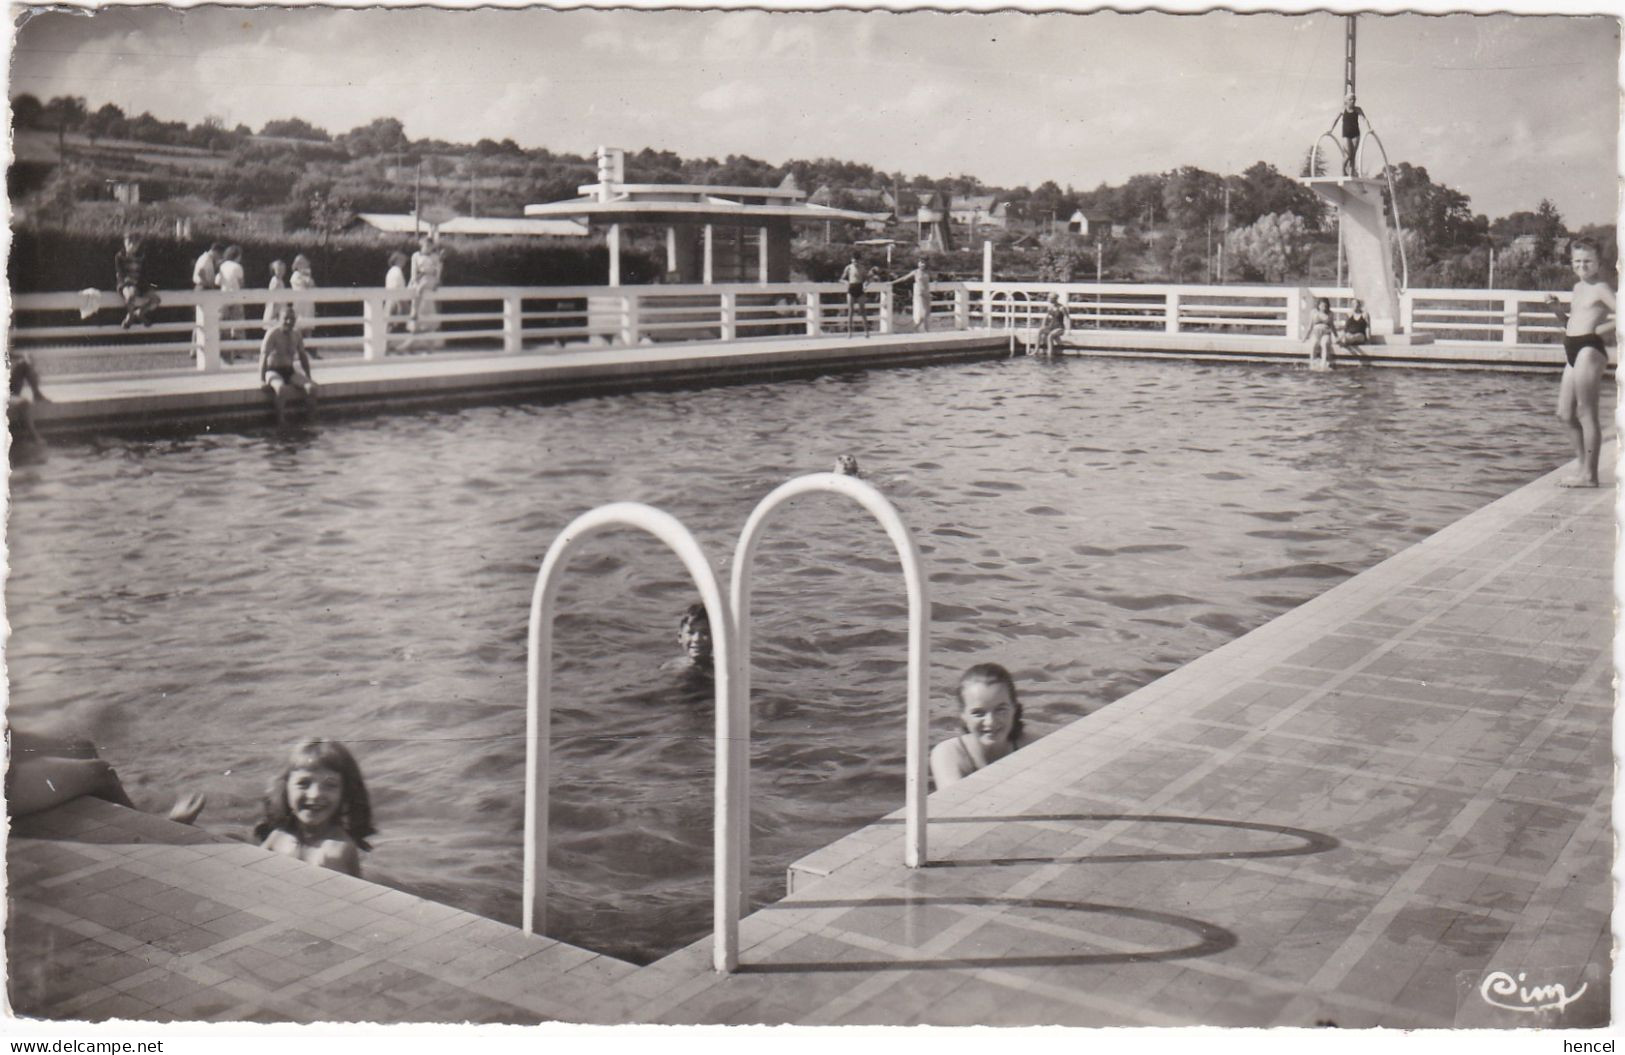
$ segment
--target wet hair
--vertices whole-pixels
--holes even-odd
[[[679,634],[685,634],[702,625],[709,629],[709,615],[703,603],[696,602],[691,604],[684,610],[679,622]]]
[[[1593,253],[1597,257],[1600,263],[1601,257],[1601,251],[1597,244],[1588,238],[1575,238],[1570,245],[1570,253],[1581,250],[1587,250]]]
[[[961,676],[955,693],[961,713],[964,707],[964,689],[969,684],[978,682],[985,684],[1004,687],[1008,693],[1015,711],[1008,738],[1012,745],[1019,741],[1023,728],[1023,712],[1013,677],[1006,668],[996,663],[981,663],[968,668]]]
[[[1329,311],[1331,307],[1329,299],[1325,298],[1317,298],[1316,303],[1317,309],[1321,309]]]
[[[371,850],[367,838],[376,832],[372,819],[369,796],[356,760],[343,744],[334,740],[306,739],[294,746],[283,769],[267,790],[263,805],[263,817],[253,830],[254,838],[260,842],[277,830],[296,834],[297,824],[287,798],[287,782],[294,769],[327,769],[341,777],[341,800],[335,816],[340,826],[360,850]]]

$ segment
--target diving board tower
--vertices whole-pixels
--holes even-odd
[[[1347,15],[1344,71],[1345,93],[1343,110],[1312,148],[1310,172],[1302,181],[1338,210],[1341,240],[1348,261],[1349,283],[1355,297],[1363,302],[1371,319],[1373,333],[1389,344],[1431,344],[1431,335],[1402,334],[1400,300],[1408,279],[1403,240],[1385,149],[1361,109],[1355,104],[1356,15]],[[1321,144],[1330,139],[1342,164],[1337,175],[1320,175]],[[1382,158],[1381,178],[1362,175],[1365,147],[1374,142]],[[1401,272],[1396,275],[1394,263],[1397,244]],[[1390,236],[1390,206],[1392,202],[1392,225],[1400,238]],[[1384,188],[1388,190],[1388,204],[1384,199]]]

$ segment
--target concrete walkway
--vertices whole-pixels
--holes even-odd
[[[866,1024],[1594,1026],[1608,1022],[1614,486],[1571,492],[1540,479],[1301,607],[931,798],[931,867],[903,868],[900,825],[884,819],[795,864],[790,897],[745,919],[741,972],[724,978],[709,971],[709,939],[642,969],[363,882],[101,803],[79,802],[17,824],[8,845],[10,997],[18,1014],[59,1019],[365,1020]]]
[[[537,350],[515,355],[467,354],[392,357],[380,362],[365,362],[353,356],[313,361],[312,375],[319,383],[323,408],[371,409],[383,406],[594,394],[674,385],[772,379],[841,370],[914,365],[1003,354],[1005,338],[973,331],[879,335],[853,338],[834,336],[639,346]],[[83,431],[103,427],[126,427],[183,422],[270,421],[270,401],[258,382],[255,363],[246,363],[214,373],[173,373],[105,378],[47,379],[44,387],[50,401],[37,408],[38,427],[45,432]],[[296,401],[290,400],[290,414],[302,414]]]

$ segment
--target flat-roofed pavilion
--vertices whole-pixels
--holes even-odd
[[[796,187],[775,188],[670,184],[629,184],[624,181],[624,154],[618,148],[599,148],[599,183],[579,187],[577,199],[525,206],[527,218],[567,218],[605,229],[609,255],[609,285],[620,286],[620,250],[623,225],[664,226],[666,237],[666,281],[677,283],[783,282],[790,279],[790,243],[793,224],[835,221],[862,223],[872,218],[866,213],[805,203],[805,193]]]

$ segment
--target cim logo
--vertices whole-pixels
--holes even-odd
[[[1544,1011],[1560,1011],[1577,1000],[1586,992],[1589,983],[1583,983],[1571,995],[1561,983],[1528,986],[1526,972],[1519,972],[1515,978],[1507,972],[1495,971],[1485,977],[1479,987],[1480,996],[1489,1005],[1506,1010],[1523,1013],[1536,1013]]]

